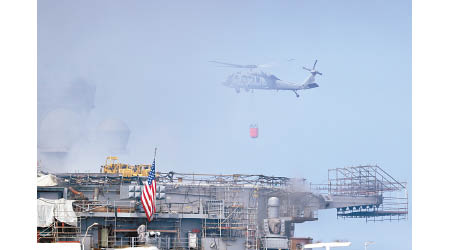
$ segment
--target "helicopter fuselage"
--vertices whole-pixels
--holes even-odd
[[[302,90],[319,87],[319,86],[315,81],[315,75],[317,74],[322,75],[322,73],[318,72],[315,68],[317,61],[316,59],[311,69],[304,67],[302,68],[310,72],[310,75],[306,78],[304,82],[300,84],[284,81],[280,79],[274,75],[266,73],[262,71],[258,72],[252,70],[260,67],[264,67],[264,65],[244,65],[234,64],[216,61],[209,61],[211,62],[223,65],[227,67],[240,68],[246,68],[251,70],[245,72],[237,72],[233,74],[229,75],[226,81],[222,83],[225,86],[235,89],[238,94],[241,88],[247,91],[255,89],[270,90],[289,90],[294,92],[297,98],[299,97],[298,90]]]
[[[224,85],[231,88],[235,88],[238,92],[238,89],[244,89],[247,91],[251,89],[274,90],[297,90],[304,89],[304,84],[313,84],[315,79],[314,75],[310,75],[302,84],[300,84],[284,81],[280,79],[274,75],[263,72],[238,72],[229,76],[223,84]]]

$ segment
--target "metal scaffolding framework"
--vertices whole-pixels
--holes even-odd
[[[223,174],[195,174],[170,172],[166,173],[161,172],[157,172],[156,177],[159,183],[175,183],[177,182],[192,183],[217,184],[242,185],[249,184],[270,187],[285,187],[291,179],[287,177],[283,177],[260,175],[230,174],[229,175]]]
[[[210,217],[215,217],[216,219],[205,218],[202,227],[202,237],[217,237],[225,239],[241,238],[244,237],[246,249],[253,250],[257,249],[257,226],[258,193],[256,188],[249,193],[249,202],[245,204],[238,201],[243,188],[230,186],[226,188],[224,195],[224,199],[218,200],[211,200],[207,201],[207,207],[205,211]]]
[[[399,182],[378,166],[358,166],[356,167],[337,168],[328,170],[328,193],[332,195],[363,196],[379,196],[382,200],[380,204],[363,206],[339,208],[337,210],[337,218],[363,218],[367,221],[400,220],[407,219],[408,213],[408,199],[407,186],[405,182]]]

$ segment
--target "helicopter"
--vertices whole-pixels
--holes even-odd
[[[299,95],[297,91],[320,87],[315,81],[315,75],[322,75],[322,73],[316,70],[315,67],[317,63],[316,59],[312,68],[302,67],[311,73],[302,84],[284,81],[274,75],[262,71],[258,72],[253,71],[254,69],[261,68],[266,68],[271,65],[253,65],[255,64],[244,65],[215,61],[208,61],[213,63],[220,64],[221,66],[234,68],[249,69],[249,71],[243,72],[237,72],[229,75],[226,81],[222,83],[225,87],[235,88],[236,93],[240,93],[240,89],[244,89],[246,91],[257,89],[268,90],[286,90],[293,91],[298,99]]]

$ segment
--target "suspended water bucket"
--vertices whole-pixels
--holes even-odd
[[[250,135],[250,137],[253,138],[257,138],[259,133],[258,128],[259,127],[255,124],[251,124],[250,127],[250,131],[249,129]]]

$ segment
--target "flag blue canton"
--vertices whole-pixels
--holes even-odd
[[[154,160],[151,167],[151,171],[149,172],[148,179],[148,183],[150,186],[152,182],[155,178],[155,162]]]

